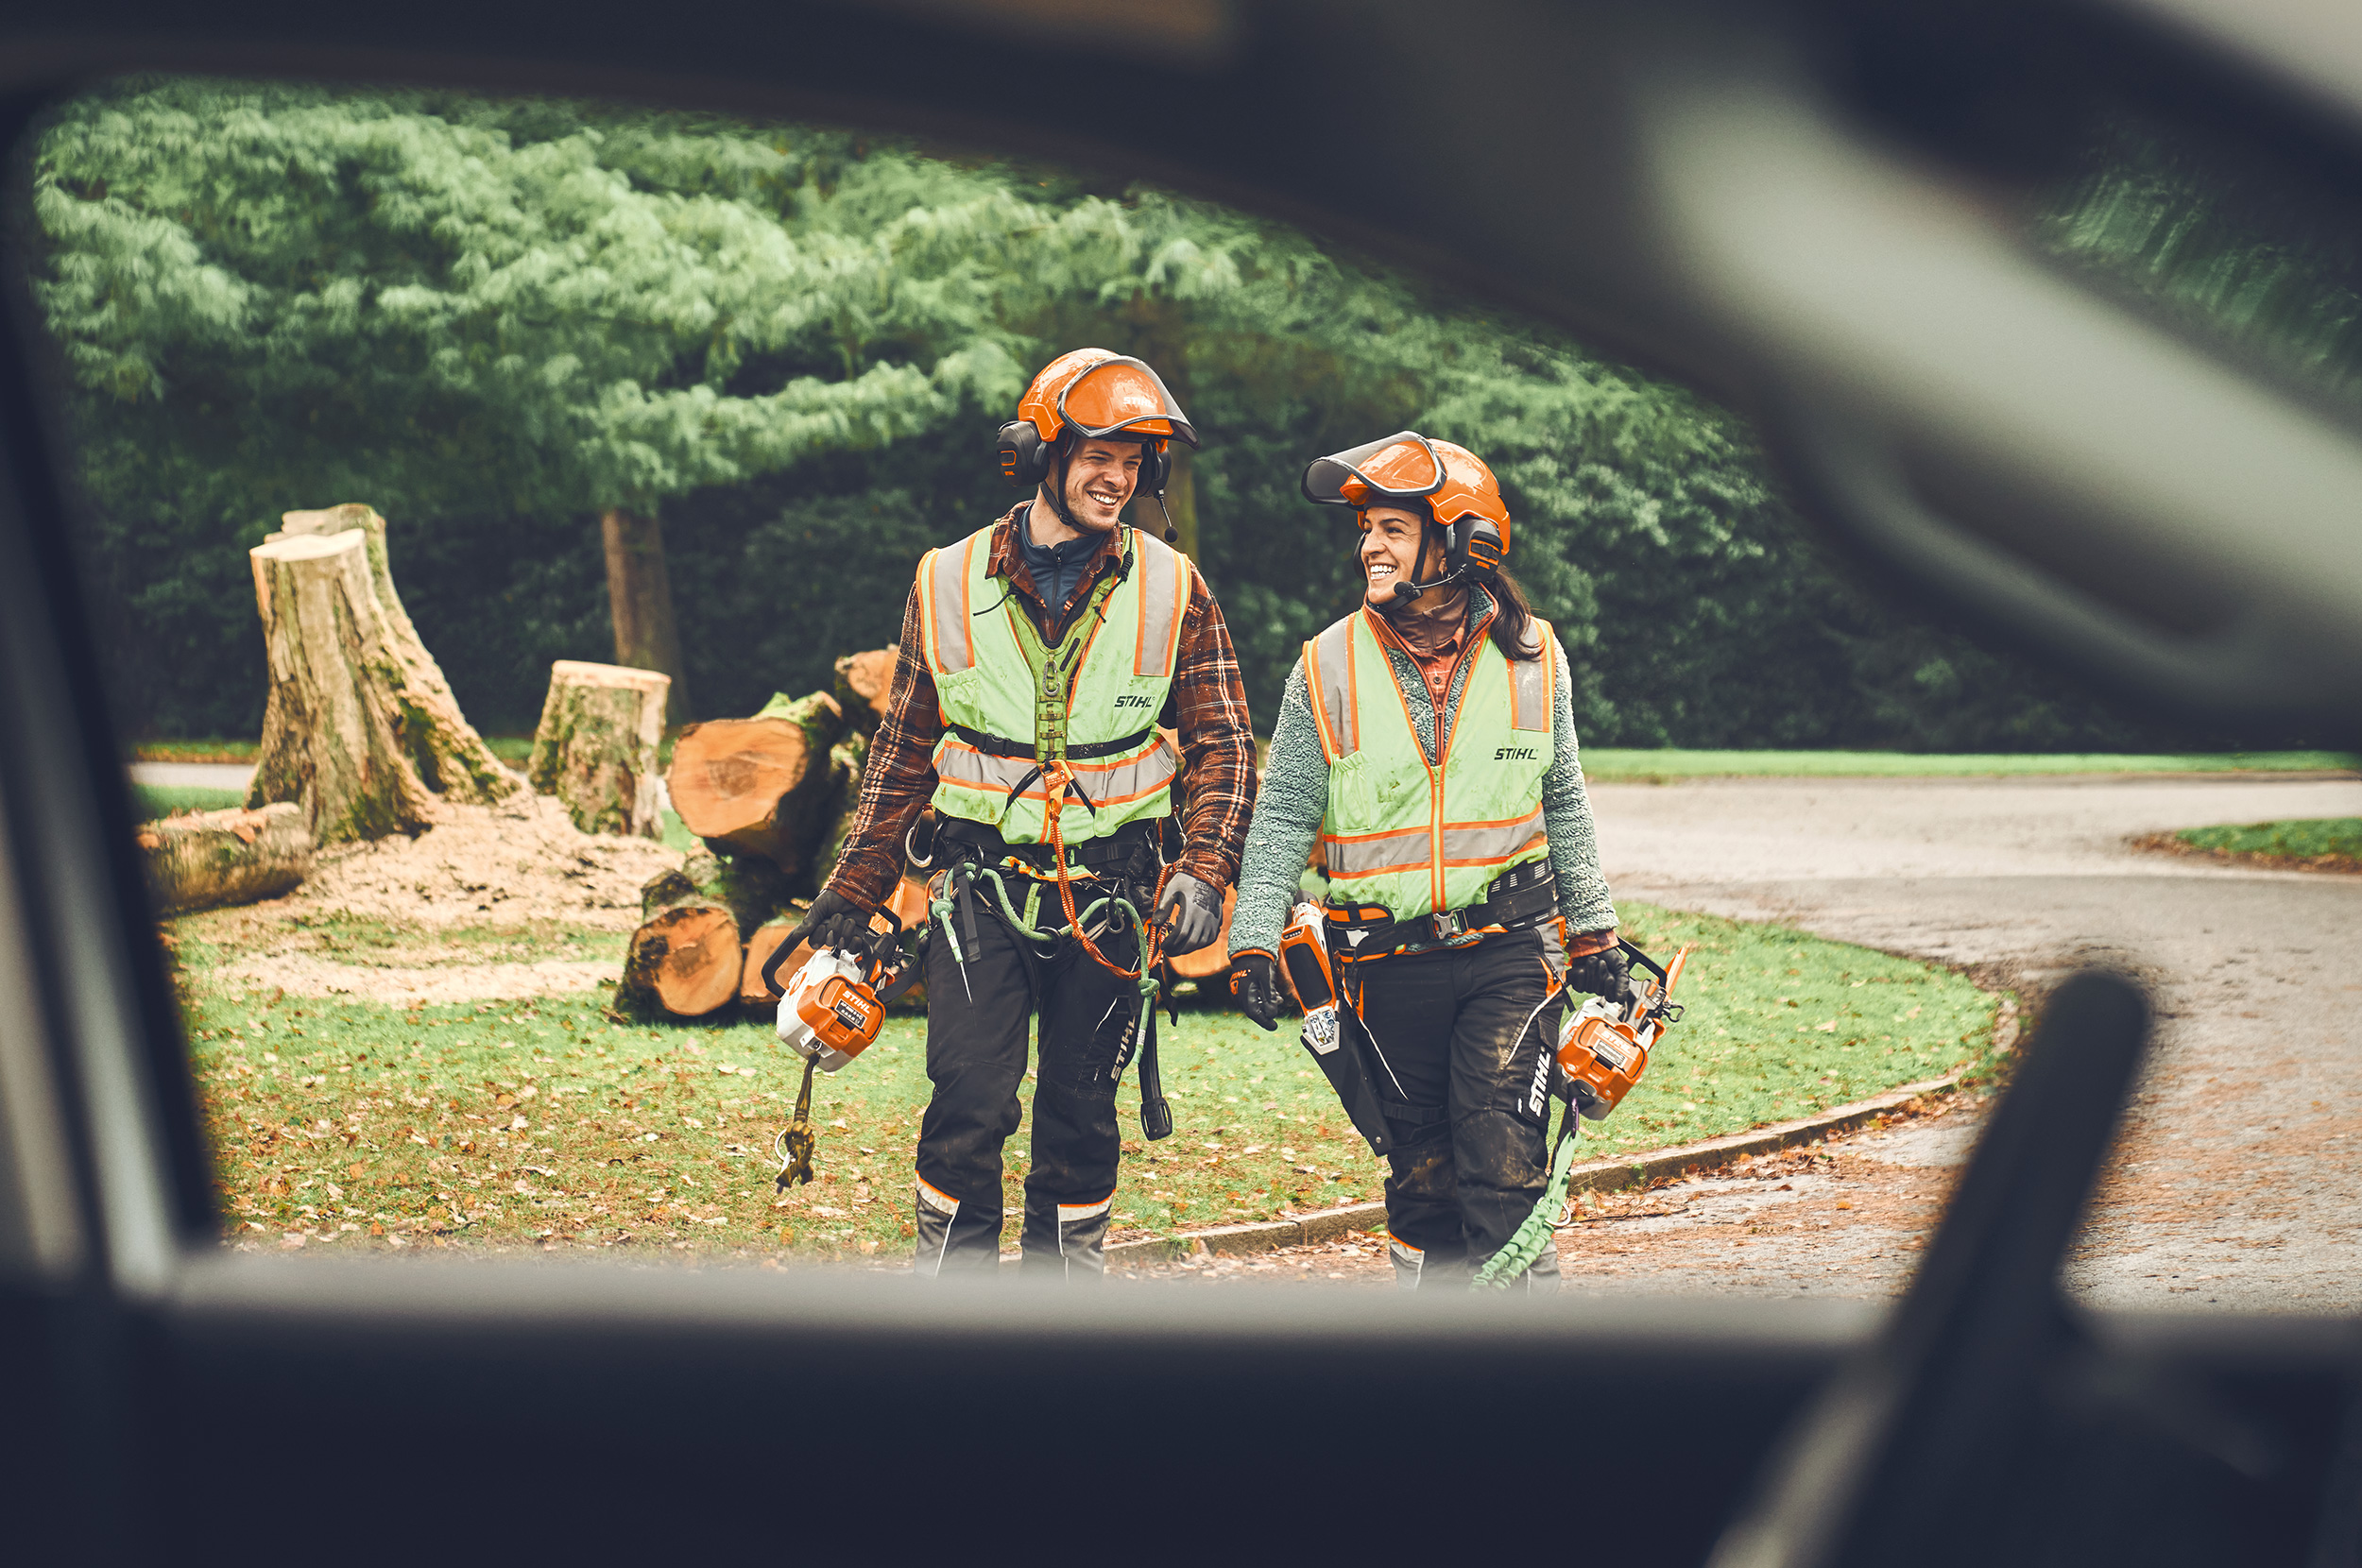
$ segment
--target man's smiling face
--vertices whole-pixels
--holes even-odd
[[[1104,533],[1114,528],[1123,506],[1130,501],[1137,487],[1144,448],[1136,441],[1090,439],[1082,442],[1066,466],[1065,509],[1074,524],[1091,533]]]

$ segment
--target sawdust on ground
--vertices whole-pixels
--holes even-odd
[[[659,872],[680,865],[683,856],[655,841],[582,833],[555,798],[522,793],[493,807],[445,804],[442,821],[415,839],[403,836],[323,851],[304,884],[285,897],[189,918],[180,928],[239,955],[209,976],[213,983],[280,986],[291,995],[396,1002],[523,998],[581,992],[618,978],[620,959],[548,956],[525,941],[508,950],[448,939],[461,929],[556,929],[622,934],[640,924],[641,886]],[[415,936],[356,955],[334,932],[337,922],[362,922]]]

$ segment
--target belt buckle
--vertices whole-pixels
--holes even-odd
[[[1463,912],[1455,910],[1434,912],[1429,917],[1435,939],[1440,942],[1449,942],[1464,934],[1467,929]]]

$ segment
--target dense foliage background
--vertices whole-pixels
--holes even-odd
[[[136,734],[251,734],[260,724],[264,664],[244,554],[286,509],[365,500],[388,516],[396,582],[472,719],[493,733],[532,727],[553,657],[611,657],[599,509],[660,512],[693,700],[708,714],[752,712],[771,691],[820,685],[835,654],[894,639],[916,556],[1009,505],[986,452],[1033,367],[1083,342],[1144,355],[1162,370],[1207,439],[1192,468],[1202,565],[1226,607],[1258,712],[1268,716],[1299,641],[1353,603],[1345,529],[1294,493],[1306,459],[1407,425],[1469,444],[1501,474],[1515,521],[1512,564],[1565,637],[1581,675],[1578,724],[1593,744],[2109,750],[2176,742],[2011,661],[1896,615],[1830,571],[1805,540],[1744,425],[1681,390],[1601,362],[1566,339],[1326,249],[1300,233],[1147,189],[1100,190],[1059,171],[959,162],[835,133],[582,106],[172,81],[127,85],[71,104],[44,136],[34,179],[41,301],[68,363],[93,518],[82,546],[123,717]]]

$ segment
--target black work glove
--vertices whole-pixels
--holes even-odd
[[[827,947],[842,951],[865,952],[871,930],[870,922],[873,912],[832,891],[824,890],[816,896],[802,921],[782,943],[782,949],[791,949],[800,943],[809,941],[814,948]]]
[[[1288,1002],[1280,985],[1275,958],[1260,950],[1248,950],[1233,956],[1229,988],[1244,1014],[1266,1031],[1276,1031],[1278,1017]]]
[[[1600,997],[1620,1007],[1629,1006],[1635,996],[1628,959],[1618,946],[1598,953],[1577,957],[1568,961],[1565,981],[1570,990],[1587,992]]]
[[[1188,873],[1176,872],[1169,880],[1156,912],[1158,921],[1171,927],[1165,942],[1166,957],[1180,957],[1209,946],[1221,933],[1224,899],[1208,883]]]

